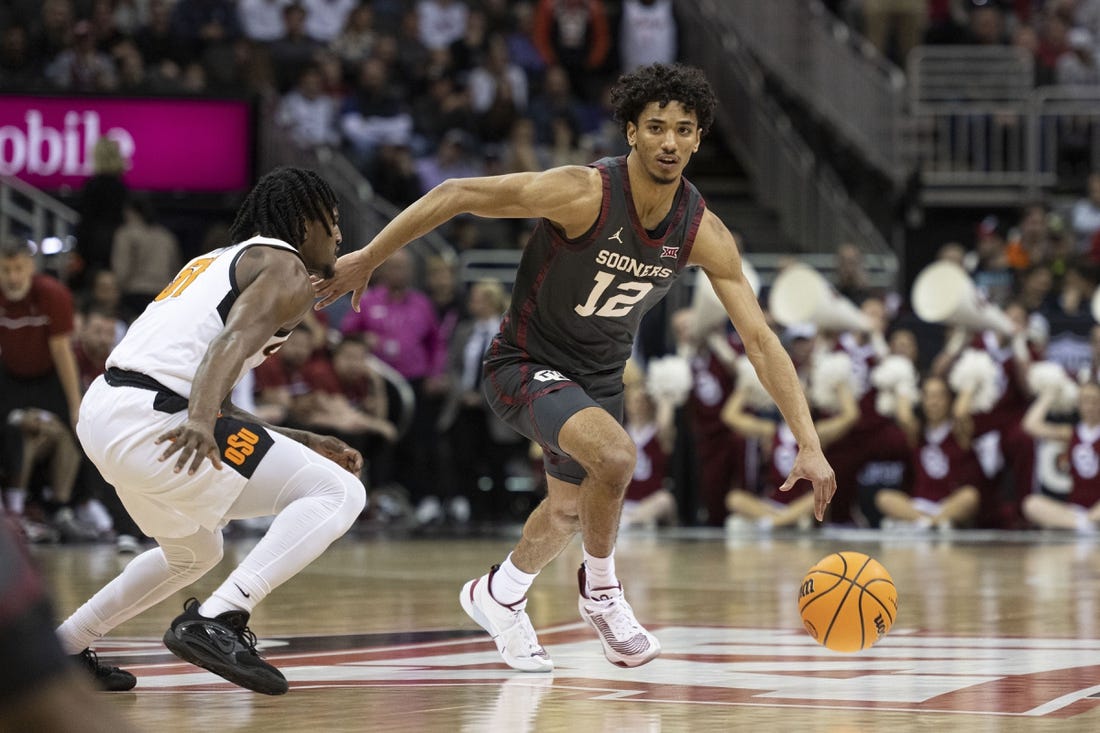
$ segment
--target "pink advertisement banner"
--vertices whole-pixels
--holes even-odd
[[[0,174],[13,176],[42,189],[53,190],[68,186],[78,189],[93,172],[93,150],[96,140],[103,135],[116,141],[129,167],[123,178],[131,188],[142,190],[200,192],[240,191],[250,185],[253,138],[250,103],[243,101],[196,99],[142,99],[16,96],[0,96]]]

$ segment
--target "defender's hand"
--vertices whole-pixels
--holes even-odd
[[[789,491],[799,479],[807,479],[812,482],[814,494],[814,514],[818,521],[823,521],[826,507],[836,491],[836,480],[834,471],[820,451],[807,451],[800,448],[791,471],[785,482],[779,487],[779,491]]]
[[[358,313],[360,309],[360,302],[374,269],[359,251],[342,256],[337,259],[332,277],[327,279],[312,278],[316,295],[319,299],[314,308],[319,310],[333,303],[347,292],[352,292],[351,306]]]

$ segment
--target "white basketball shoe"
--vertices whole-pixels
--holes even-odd
[[[528,615],[525,611],[526,598],[509,605],[498,602],[491,594],[490,581],[500,566],[494,565],[489,573],[466,583],[463,587],[460,596],[460,602],[464,611],[492,637],[504,661],[512,668],[526,672],[549,672],[553,670],[553,662],[538,640]]]
[[[588,588],[585,569],[583,563],[578,572],[578,579],[580,594],[578,605],[581,615],[596,632],[603,646],[606,658],[612,663],[621,667],[635,667],[645,664],[658,656],[661,650],[658,640],[637,622],[631,607],[624,597],[621,585],[604,588]]]

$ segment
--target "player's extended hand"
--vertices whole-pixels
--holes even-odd
[[[190,460],[191,464],[188,474],[195,474],[204,458],[209,458],[215,469],[221,470],[222,466],[220,452],[211,427],[189,420],[181,425],[160,435],[154,442],[159,444],[167,441],[171,443],[158,460],[165,461],[178,452],[180,453],[174,469],[177,474],[184,469]]]
[[[787,479],[779,488],[780,491],[789,491],[798,480],[804,478],[810,480],[813,486],[814,496],[814,514],[818,521],[823,521],[826,507],[836,491],[836,482],[835,473],[820,450],[806,450],[800,449]]]
[[[313,435],[310,439],[308,447],[323,456],[333,461],[354,475],[359,476],[363,463],[362,455],[356,450],[347,445],[344,441],[331,436]]]
[[[319,310],[333,303],[347,292],[352,292],[351,306],[358,313],[360,309],[360,301],[374,269],[367,259],[360,251],[343,255],[337,259],[332,277],[325,279],[312,277],[316,296],[320,298],[314,307]]]

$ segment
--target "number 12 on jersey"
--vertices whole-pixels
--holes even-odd
[[[648,294],[653,287],[652,283],[632,281],[618,284],[616,288],[617,294],[611,295],[600,307],[599,302],[605,293],[615,280],[615,274],[605,271],[600,271],[595,276],[595,283],[584,304],[575,306],[575,312],[582,317],[589,317],[593,315],[604,317],[619,317],[627,315],[636,304]]]

